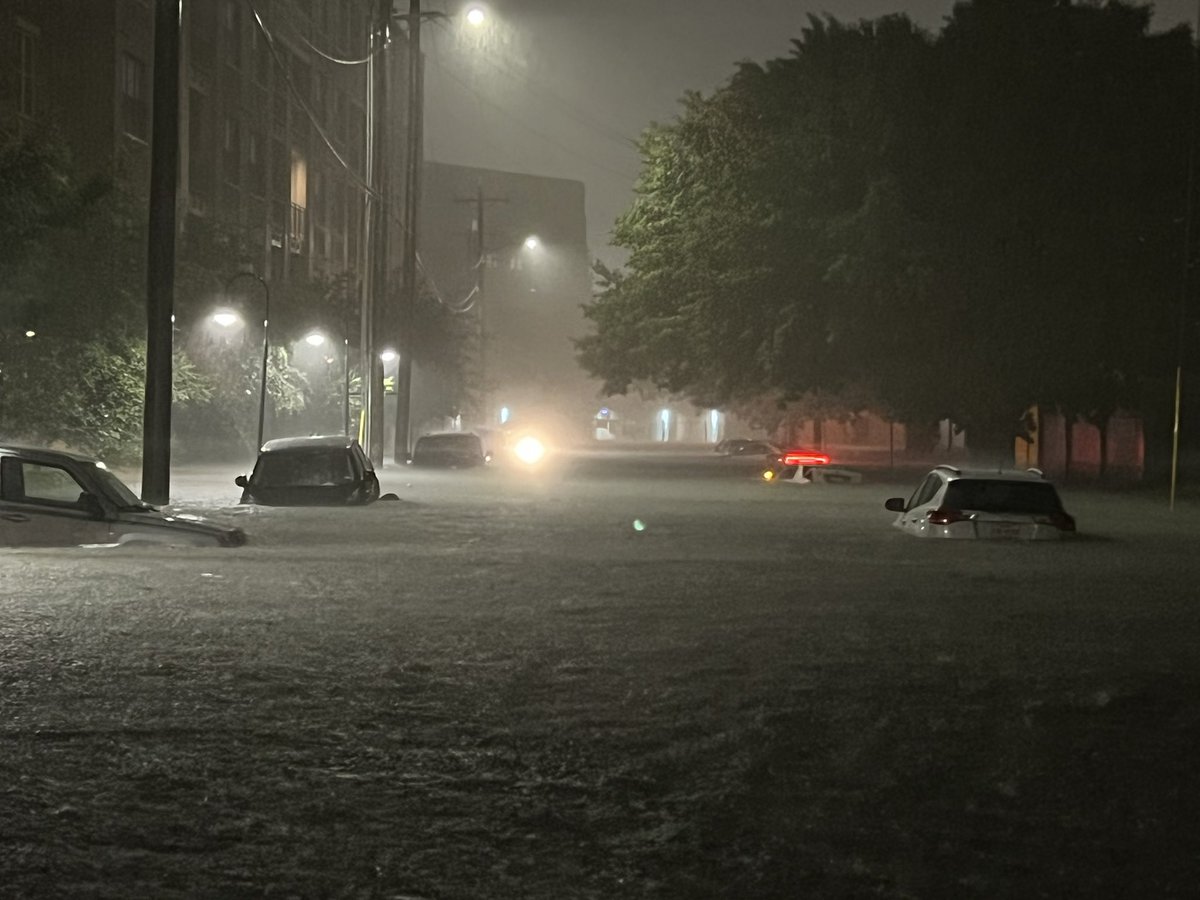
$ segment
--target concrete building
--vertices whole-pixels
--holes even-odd
[[[444,302],[474,318],[477,340],[474,356],[475,408],[467,412],[474,425],[485,428],[555,423],[569,438],[580,439],[587,434],[595,410],[598,385],[589,380],[577,364],[573,342],[585,329],[581,307],[590,297],[590,257],[587,245],[583,184],[578,181],[425,162],[420,240],[424,272]]]

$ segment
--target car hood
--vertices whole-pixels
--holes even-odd
[[[118,514],[118,523],[124,526],[136,526],[137,531],[144,534],[159,532],[165,535],[173,533],[182,538],[190,538],[194,540],[208,538],[220,546],[240,546],[246,543],[246,535],[242,529],[224,525],[202,517],[184,513],[162,512],[155,510],[123,511]]]

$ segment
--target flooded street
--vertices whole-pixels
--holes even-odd
[[[895,532],[881,504],[912,484],[769,485],[713,456],[607,454],[564,461],[547,473],[382,471],[381,482],[402,500],[358,509],[236,508],[231,474],[176,479],[178,504],[245,528],[251,541],[245,548],[4,551],[0,558],[0,896],[678,897],[1187,896],[1200,872],[1193,824],[1200,813],[1198,621],[1200,514],[1147,496],[1063,492],[1083,537],[1052,545],[918,541]]]

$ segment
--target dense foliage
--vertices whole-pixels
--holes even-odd
[[[579,343],[582,363],[617,394],[644,379],[705,405],[752,406],[767,397],[794,409],[873,408],[914,422],[948,418],[969,429],[976,444],[1008,442],[1030,403],[1056,405],[1068,413],[1099,417],[1118,406],[1140,408],[1143,388],[1173,367],[1183,261],[1188,135],[1194,56],[1187,30],[1150,34],[1148,8],[1041,0],[977,0],[957,4],[939,35],[927,34],[901,15],[850,24],[812,17],[788,57],[743,66],[712,96],[688,95],[675,122],[651,127],[642,139],[643,168],[634,204],[616,223],[615,240],[630,253],[626,272],[599,271],[601,292],[587,310],[595,332]]]

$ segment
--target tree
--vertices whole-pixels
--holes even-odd
[[[927,35],[901,15],[847,26],[832,19],[811,19],[788,57],[742,67],[711,97],[688,94],[674,123],[651,126],[642,139],[643,168],[633,206],[616,222],[615,239],[631,252],[626,272],[599,271],[600,290],[586,311],[596,330],[579,344],[582,363],[614,392],[643,377],[705,405],[732,405],[762,394],[789,403],[808,396],[869,403],[890,416],[921,422],[947,418],[968,428],[972,446],[1008,450],[1024,409],[1037,401],[1100,417],[1117,404],[1137,402],[1138,385],[1159,376],[1170,336],[1182,246],[1184,149],[1194,52],[1186,30],[1150,35],[1148,8],[1041,0],[976,0],[957,4],[941,34]],[[1120,326],[1132,312],[1140,328]]]

